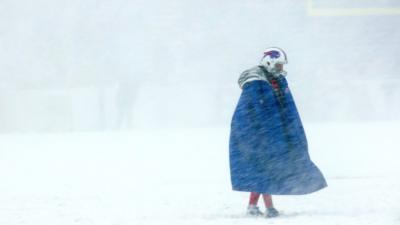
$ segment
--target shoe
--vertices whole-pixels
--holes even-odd
[[[259,209],[259,207],[254,205],[249,205],[247,209],[247,215],[254,216],[260,216],[264,215]]]
[[[271,207],[272,208],[268,208],[266,213],[266,217],[269,218],[278,217],[279,215],[279,213],[275,208]]]

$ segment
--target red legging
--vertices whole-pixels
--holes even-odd
[[[260,193],[252,192],[251,191],[249,203],[251,205],[257,205],[259,198],[261,194]],[[269,208],[273,207],[272,199],[271,195],[267,194],[262,194],[266,209],[267,208]]]

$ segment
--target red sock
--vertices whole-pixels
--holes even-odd
[[[263,198],[265,205],[266,208],[272,208],[273,206],[272,198],[271,195],[267,194],[263,194]]]
[[[260,193],[252,192],[250,194],[249,205],[256,205],[258,204],[259,196],[260,198]]]

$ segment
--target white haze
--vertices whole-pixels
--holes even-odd
[[[19,1],[3,0],[0,4],[0,125],[0,132],[33,132],[111,130],[150,127],[188,127],[227,126],[240,93],[236,82],[239,75],[243,70],[257,64],[264,49],[269,46],[281,46],[289,55],[288,80],[304,121],[390,121],[400,119],[400,72],[398,56],[400,49],[400,16],[387,14],[338,16],[313,16],[307,3],[313,3],[315,8],[365,8],[400,7],[397,0],[376,1],[368,0],[350,3],[343,1],[293,1],[289,0],[215,1],[210,0],[202,1],[151,1],[57,0]]]
[[[400,175],[399,170],[400,90],[400,1],[396,0],[205,0],[201,1],[163,0],[0,0],[0,225],[140,225],[175,224],[230,225],[234,224],[327,225],[357,224],[364,225],[398,225],[400,221]],[[270,221],[245,217],[249,193],[232,192],[230,183],[228,146],[231,117],[241,92],[237,84],[238,76],[242,71],[258,64],[264,49],[269,46],[280,46],[288,52],[288,81],[300,112],[308,140],[310,156],[327,179],[328,187],[313,194],[301,196],[274,196],[274,203],[283,216]]]

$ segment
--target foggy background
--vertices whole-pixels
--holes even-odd
[[[228,126],[241,91],[237,84],[238,77],[242,71],[258,64],[264,49],[270,46],[279,46],[287,52],[289,63],[285,68],[288,72],[288,81],[303,120],[307,122],[356,121],[391,121],[400,119],[400,72],[398,54],[400,50],[400,0],[365,0],[361,1],[327,0],[247,0],[205,0],[201,1],[121,0],[52,1],[48,0],[26,1],[1,0],[0,5],[0,132],[50,132],[111,130],[164,127],[195,127]]]

